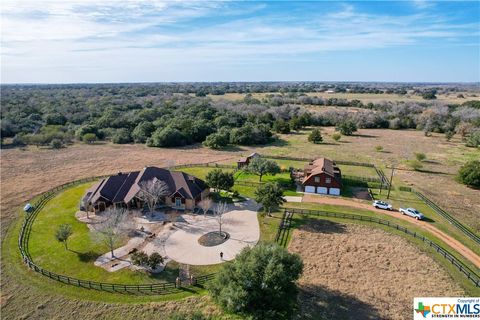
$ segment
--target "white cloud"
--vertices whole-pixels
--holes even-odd
[[[257,16],[251,13],[264,9],[264,5],[237,6],[224,2],[143,1],[105,2],[98,4],[94,1],[2,1],[2,77],[7,80],[22,77],[34,70],[39,78],[47,70],[58,78],[58,74],[70,77],[94,72],[96,77],[126,73],[157,72],[160,80],[166,70],[181,72],[189,68],[197,69],[196,65],[220,64],[225,67],[242,64],[249,64],[277,59],[301,59],[301,55],[316,54],[335,51],[348,51],[413,45],[438,39],[453,42],[466,36],[473,36],[478,25],[452,23],[448,18],[420,13],[401,16],[360,13],[351,5],[342,5],[340,10],[312,13],[306,18],[270,13]],[[229,18],[218,21],[208,21],[219,17],[222,12]],[[196,18],[203,18],[203,24],[191,23]]]

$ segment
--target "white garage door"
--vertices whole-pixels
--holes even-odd
[[[332,195],[340,195],[340,189],[338,188],[330,188],[329,190],[329,194]]]
[[[315,193],[315,187],[313,186],[305,186],[305,192],[310,193]]]
[[[328,192],[327,193],[327,188],[325,187],[317,187],[317,193],[320,194],[327,194]]]

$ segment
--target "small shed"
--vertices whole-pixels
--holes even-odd
[[[237,168],[240,169],[249,165],[250,161],[254,158],[260,157],[261,156],[257,153],[255,152],[245,157],[240,158],[237,162]]]

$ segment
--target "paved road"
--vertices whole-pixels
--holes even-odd
[[[446,243],[479,268],[480,268],[480,256],[479,256],[460,242],[434,226],[427,222],[415,219],[407,216],[402,215],[398,212],[376,209],[369,204],[352,200],[341,198],[325,197],[325,196],[305,194],[303,197],[302,202],[311,202],[325,204],[338,205],[366,209],[379,213],[395,217],[396,218],[404,220],[416,225],[422,229],[427,231],[434,235]]]

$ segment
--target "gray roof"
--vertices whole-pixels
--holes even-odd
[[[113,203],[123,202],[127,203],[136,196],[140,189],[141,182],[157,179],[166,183],[169,188],[170,195],[179,192],[185,199],[195,199],[208,187],[204,181],[195,177],[182,172],[170,171],[166,169],[155,167],[147,167],[142,170],[128,173],[120,173],[102,180],[97,184],[90,188],[85,196],[89,198],[89,202],[93,203],[102,198]]]

